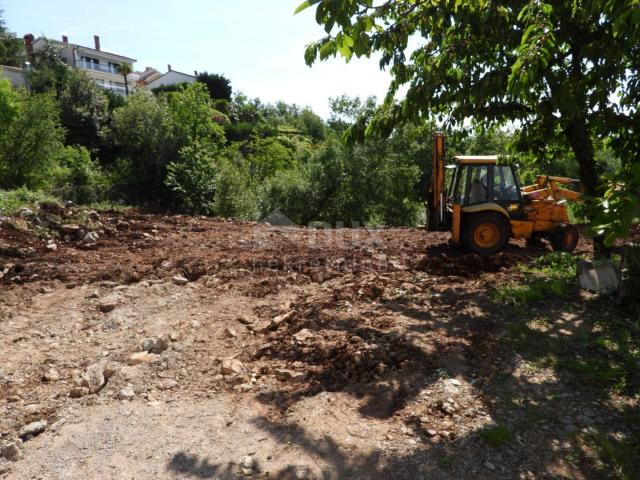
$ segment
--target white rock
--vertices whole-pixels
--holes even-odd
[[[247,372],[242,362],[236,359],[224,359],[221,365],[220,372],[224,375],[241,374]]]
[[[57,251],[58,247],[58,245],[54,243],[50,243],[46,245],[46,249],[50,251]]]
[[[45,372],[42,377],[43,381],[48,382],[54,382],[60,379],[60,375],[58,371],[55,368],[51,368]]]
[[[308,329],[307,330],[306,328],[301,330],[292,336],[298,342],[302,343],[306,342],[315,338],[315,334]]]
[[[82,375],[81,380],[81,386],[88,388],[90,393],[96,393],[100,391],[104,386],[106,382],[104,374],[104,365],[100,364],[94,364],[88,368],[86,372]]]
[[[230,328],[225,328],[224,332],[226,337],[232,338],[236,338],[238,337],[238,333],[234,329]]]
[[[123,387],[118,393],[118,399],[122,401],[126,400],[130,401],[134,399],[135,397],[135,392],[132,387]]]
[[[188,283],[188,279],[183,276],[177,275],[171,278],[174,284],[179,285],[184,285]]]
[[[483,465],[488,469],[492,471],[495,471],[495,465],[489,461],[485,461]]]
[[[24,440],[32,437],[36,436],[44,431],[48,425],[47,420],[41,420],[39,421],[33,422],[21,428],[19,432],[19,437]]]

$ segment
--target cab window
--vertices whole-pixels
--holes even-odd
[[[468,167],[464,166],[456,168],[455,172],[453,190],[452,189],[453,204],[461,204],[465,190],[467,180],[468,172]]]
[[[470,171],[467,188],[465,204],[470,205],[488,201],[488,166],[484,165],[485,166],[470,166]]]
[[[520,199],[520,195],[518,190],[518,186],[515,180],[512,167],[508,165],[496,165],[493,169],[493,200],[497,202],[506,203],[518,202]]]

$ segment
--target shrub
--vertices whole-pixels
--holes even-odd
[[[167,176],[165,183],[174,194],[178,204],[181,208],[198,213],[212,214],[218,169],[216,163],[215,153],[216,149],[206,144],[196,142],[180,150],[179,160],[170,163],[167,169]]]
[[[258,208],[257,199],[255,193],[255,187],[251,181],[246,168],[242,163],[231,160],[221,162],[216,186],[214,209],[216,215],[228,217],[234,217],[247,220],[255,220],[258,216]]]
[[[260,193],[260,217],[263,218],[273,211],[277,209],[283,212],[289,218],[297,224],[305,224],[314,219],[313,216],[313,208],[310,201],[312,196],[311,191],[311,184],[302,170],[285,170],[278,172],[272,177],[267,180],[262,187]]]
[[[59,158],[59,166],[54,177],[53,192],[60,198],[82,204],[103,201],[109,188],[109,183],[98,164],[92,160],[88,150],[84,147],[70,146],[63,149]]]
[[[12,215],[14,214],[23,207],[34,208],[41,202],[57,202],[56,198],[45,192],[41,191],[34,191],[30,190],[25,187],[21,187],[13,190],[0,190],[0,215]]]
[[[0,187],[9,189],[25,186],[31,189],[36,189],[46,187],[56,166],[56,162],[63,147],[64,131],[60,125],[59,112],[54,97],[49,94],[30,94],[23,90],[19,92],[15,98],[15,113],[12,119],[0,129]]]

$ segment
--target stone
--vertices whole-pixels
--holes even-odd
[[[459,387],[460,385],[461,387],[461,382],[459,380],[455,379],[450,379],[449,382],[451,385]]]
[[[80,386],[88,388],[90,393],[98,393],[104,386],[106,384],[107,378],[110,375],[105,376],[105,363],[96,363],[89,367],[86,372],[82,375],[81,380],[81,384]]]
[[[484,467],[492,471],[495,471],[496,468],[494,464],[489,461],[487,461],[483,463]]]
[[[177,285],[184,285],[188,283],[188,279],[183,276],[179,275],[175,275],[177,276],[172,277],[172,282]]]
[[[257,333],[264,333],[270,330],[273,326],[273,324],[271,320],[267,320],[265,321],[261,321],[251,326],[250,325],[251,330]]]
[[[430,430],[427,430],[427,435],[431,437],[433,437],[437,436],[437,431],[432,429],[428,429]]]
[[[23,457],[23,453],[20,447],[21,441],[17,441],[15,442],[10,442],[4,445],[0,449],[0,457],[3,457],[8,460],[14,462],[19,460]]]
[[[154,338],[149,338],[145,339],[142,345],[142,349],[147,352],[158,354],[163,352],[168,349],[169,345],[164,337],[156,337]]]
[[[292,336],[297,342],[304,343],[315,338],[315,334],[308,329],[304,328]]]
[[[253,457],[249,455],[244,457],[240,463],[240,473],[245,476],[252,476],[256,472],[257,468],[257,463]]]
[[[82,231],[80,226],[76,224],[66,224],[61,226],[61,230],[63,234],[77,237],[81,236]]]
[[[295,309],[288,312],[278,316],[274,317],[273,321],[273,325],[277,327],[278,326],[283,323],[288,321],[294,317],[296,313]]]
[[[159,389],[164,390],[170,390],[178,386],[178,382],[176,380],[172,379],[165,379],[161,381],[159,385]]]
[[[583,260],[578,260],[576,265],[577,269],[577,274],[581,288],[587,290],[601,294],[611,294],[618,290],[619,286],[619,277],[615,267],[610,260],[603,260],[591,263]]]
[[[30,209],[26,207],[24,207],[19,209],[16,213],[18,217],[23,218],[30,218],[34,216],[34,212]]]
[[[50,251],[54,252],[58,250],[58,245],[54,243],[50,243],[46,245],[46,249]]]
[[[24,440],[37,436],[41,433],[47,428],[48,424],[46,420],[40,420],[31,423],[21,428],[19,432],[19,437]]]
[[[117,299],[113,297],[107,297],[100,301],[98,305],[98,309],[103,313],[108,313],[112,311],[116,308],[117,304]]]
[[[58,371],[53,368],[51,368],[45,372],[42,377],[42,380],[47,383],[54,382],[60,379],[60,375]]]
[[[81,398],[87,395],[90,393],[89,388],[76,386],[71,389],[69,394],[70,398]]]
[[[236,338],[238,337],[238,333],[234,329],[230,328],[225,328],[224,332],[226,337],[232,338]]]
[[[242,362],[236,359],[224,359],[221,364],[220,371],[223,375],[242,374],[246,372],[246,368],[244,366]]]
[[[132,387],[124,387],[118,392],[117,396],[119,400],[124,401],[126,400],[129,401],[133,400],[135,397],[135,392]]]
[[[119,220],[116,225],[116,229],[119,231],[128,231],[130,227],[129,223],[125,222],[126,221]]]
[[[278,380],[283,381],[294,383],[303,381],[306,377],[306,373],[302,372],[297,372],[292,370],[284,369],[276,369],[275,375]]]
[[[141,352],[137,352],[133,354],[129,357],[127,361],[128,365],[132,366],[150,362],[156,359],[157,357],[156,355],[145,351]]]
[[[97,232],[88,232],[84,237],[81,242],[83,244],[87,245],[94,244],[99,240],[99,236]]]
[[[256,320],[245,317],[239,317],[238,316],[237,321],[244,325],[251,325],[255,323],[255,321]]]

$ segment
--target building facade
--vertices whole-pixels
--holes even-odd
[[[60,54],[64,62],[71,66],[82,70],[99,85],[120,94],[125,94],[125,85],[124,78],[120,71],[120,66],[126,63],[132,66],[137,61],[132,58],[102,50],[99,36],[95,35],[93,48],[70,43],[67,36],[62,36],[62,41],[50,40],[61,48]],[[38,53],[46,46],[47,40],[44,36],[34,39],[33,34],[26,34],[24,38],[27,57],[31,59],[37,58]],[[127,75],[129,89],[135,88],[138,79],[136,74]]]
[[[168,86],[185,83],[193,83],[197,80],[195,76],[173,70],[170,64],[167,67],[168,71],[164,74],[155,77],[145,82],[144,87],[149,90],[164,86]]]

